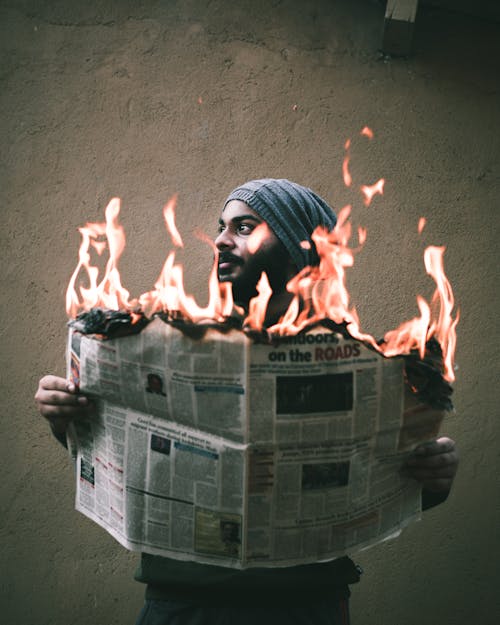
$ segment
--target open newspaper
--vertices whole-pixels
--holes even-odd
[[[404,358],[384,358],[361,343],[323,329],[283,339],[278,346],[254,343],[240,331],[220,332],[211,328],[197,341],[157,317],[138,334],[105,341],[70,330],[68,345],[68,373],[97,404],[97,417],[74,428],[69,437],[77,465],[76,508],[103,527],[126,548],[174,558],[237,568],[293,565],[331,559],[381,541],[420,516],[421,494],[417,484],[399,473],[408,450],[437,434],[444,413],[419,404],[404,382]]]

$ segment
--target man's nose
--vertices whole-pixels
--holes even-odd
[[[220,251],[228,249],[234,249],[235,245],[232,235],[228,231],[227,229],[223,229],[216,238],[214,242],[216,247]]]

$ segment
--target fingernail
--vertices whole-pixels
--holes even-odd
[[[83,396],[79,396],[77,400],[79,404],[86,405],[88,404],[88,400],[87,397]]]
[[[67,385],[67,390],[70,392],[74,392],[76,387],[75,387],[74,383],[70,382],[68,382]]]

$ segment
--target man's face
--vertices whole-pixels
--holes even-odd
[[[219,221],[219,234],[214,242],[219,252],[218,276],[221,282],[226,281],[231,282],[233,286],[233,296],[237,303],[245,304],[256,294],[255,287],[263,271],[267,274],[274,293],[280,292],[284,290],[289,279],[296,273],[296,269],[283,245],[265,221],[243,201],[237,200],[231,200],[225,207]],[[259,225],[259,246],[253,254],[249,248],[249,239]]]

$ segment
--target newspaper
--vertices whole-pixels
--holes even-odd
[[[76,508],[108,531],[126,548],[168,557],[236,568],[289,566],[332,559],[383,540],[421,516],[421,492],[416,482],[399,474],[410,448],[437,435],[443,413],[418,403],[404,382],[404,358],[384,358],[361,343],[323,329],[283,339],[278,346],[255,344],[240,331],[221,332],[210,328],[200,341],[190,338],[158,317],[138,334],[105,341],[70,330],[68,345],[68,373],[97,404],[97,417],[76,425],[69,435],[77,467]]]

